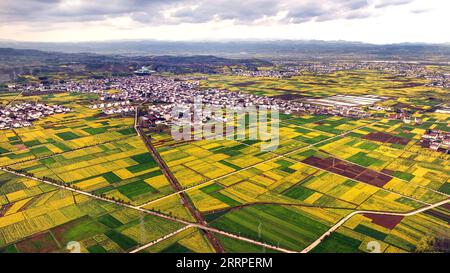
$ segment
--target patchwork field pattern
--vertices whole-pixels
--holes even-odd
[[[76,187],[84,191],[102,194],[108,197],[112,197],[135,204],[141,204],[163,195],[170,193],[172,190],[168,182],[152,157],[146,150],[144,145],[138,137],[134,136],[127,139],[68,152],[51,157],[14,165],[14,169],[31,173],[36,177],[48,177]]]
[[[447,100],[448,90],[423,86],[424,79],[401,79],[386,72],[354,70],[337,72],[319,76],[307,73],[286,79],[224,75],[209,75],[201,83],[201,88],[218,88],[271,96],[291,95],[294,100],[305,98],[322,98],[338,94],[355,96],[370,94],[388,97],[379,104],[386,107],[401,105],[406,109],[421,109],[413,116],[422,120],[420,125],[386,118],[383,111],[369,118],[350,118],[338,116],[304,114],[300,115],[280,114],[279,143],[274,151],[264,151],[260,148],[270,140],[230,139],[211,139],[176,141],[166,132],[157,133],[146,131],[170,171],[180,183],[189,200],[203,217],[226,252],[265,252],[302,251],[312,244],[338,222],[354,211],[365,211],[351,217],[316,246],[310,252],[371,252],[368,242],[380,242],[382,252],[418,252],[431,234],[444,239],[449,234],[450,210],[448,204],[408,216],[395,216],[375,213],[406,213],[450,199],[450,155],[421,147],[421,136],[428,130],[436,129],[449,132],[450,115],[430,111],[435,105],[425,98],[432,96],[440,100]],[[124,252],[163,253],[215,252],[201,227],[193,225],[196,220],[169,181],[134,129],[134,118],[122,116],[109,117],[87,107],[99,98],[92,94],[61,93],[37,96],[28,96],[13,93],[0,95],[0,103],[5,104],[15,98],[16,102],[33,100],[64,105],[72,109],[69,113],[47,117],[34,123],[31,127],[1,131],[0,152],[0,252],[68,252],[67,244],[72,241],[80,242],[82,252]],[[46,184],[38,179],[55,180],[59,187]],[[262,247],[254,242],[267,243],[278,250]],[[66,190],[62,186],[69,186],[80,192]],[[107,198],[103,201],[86,194]],[[250,239],[253,243],[241,240],[238,236]],[[247,137],[251,127],[247,126],[245,132]]]
[[[69,242],[76,241],[80,243],[81,251],[94,253],[105,252],[124,252],[132,250],[152,240],[156,239],[181,227],[181,225],[155,216],[146,215],[136,211],[101,201],[24,178],[17,179],[13,174],[1,173],[0,194],[1,213],[0,224],[0,252],[69,252],[67,246]]]

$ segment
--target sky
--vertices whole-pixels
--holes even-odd
[[[382,44],[410,42],[443,43],[450,43],[450,33],[447,28],[450,24],[450,1],[446,0],[255,0],[62,0],[22,0],[18,1],[0,0],[0,39],[23,41],[64,42],[123,40],[210,41],[247,40],[320,40],[333,41],[340,40]]]

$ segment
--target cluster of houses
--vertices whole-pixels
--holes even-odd
[[[57,84],[53,89],[73,92],[96,93],[100,95],[101,102],[91,106],[92,109],[102,109],[105,114],[113,114],[134,112],[133,105],[149,102],[155,104],[153,111],[157,114],[158,122],[170,113],[172,105],[192,104],[197,96],[202,98],[202,103],[225,107],[267,106],[265,107],[277,106],[281,112],[288,114],[302,113],[311,114],[324,114],[360,118],[370,115],[360,107],[377,102],[379,98],[369,97],[334,97],[329,100],[332,104],[319,104],[314,102],[286,100],[279,98],[262,96],[246,93],[215,89],[201,90],[199,78],[174,78],[146,75],[144,76],[122,77],[113,77],[101,79],[88,79],[80,81],[70,81]],[[115,89],[119,92],[108,92]],[[263,73],[271,73],[269,70]],[[288,70],[294,73],[295,70]]]
[[[429,148],[433,150],[443,152],[449,154],[450,154],[450,132],[446,132],[439,130],[434,129],[432,130],[428,130],[422,137],[421,142],[421,146]]]
[[[198,78],[183,79],[153,76],[118,77],[96,80],[87,80],[77,84],[67,83],[72,87],[71,91],[79,92],[81,86],[81,92],[94,92],[100,94],[101,103],[91,105],[92,109],[102,109],[105,114],[131,113],[135,109],[132,105],[148,102],[152,104],[148,110],[147,118],[150,124],[167,123],[173,121],[171,114],[173,106],[191,106],[196,98],[201,98],[201,103],[205,105],[212,105],[218,107],[236,107],[263,106],[270,108],[276,106],[283,113],[287,114],[304,113],[308,114],[329,115],[357,118],[364,118],[370,116],[369,112],[363,110],[363,106],[372,105],[385,98],[370,96],[355,97],[351,96],[335,96],[328,99],[331,103],[324,104],[306,101],[299,101],[287,100],[275,97],[270,97],[219,89],[201,89]],[[106,90],[116,89],[120,92],[111,93]]]
[[[449,106],[445,106],[445,107],[440,108],[435,111],[437,113],[446,114],[450,114],[450,108]]]
[[[318,75],[328,74],[340,71],[357,70],[372,70],[384,72],[400,78],[415,78],[428,80],[428,83],[424,83],[425,86],[445,88],[450,88],[450,73],[430,68],[423,64],[411,62],[389,61],[323,61],[301,62],[297,60],[280,60],[274,62],[276,68],[252,71],[239,68],[231,68],[231,74],[239,75],[249,77],[259,77],[286,78],[302,74],[304,73]],[[109,81],[114,82],[121,81],[118,77],[108,79],[92,79],[80,81],[73,81],[63,82],[57,81],[53,82],[47,81],[39,83],[27,84],[22,85],[18,84],[8,84],[9,91],[42,92],[46,92],[50,91],[55,92],[73,91],[88,92],[101,92],[110,88]],[[134,71],[135,74],[146,78],[156,72],[146,67]]]
[[[147,67],[144,66],[139,69],[134,71],[133,73],[137,75],[143,76],[146,75],[150,75],[156,72],[157,71],[152,70],[148,67]]]
[[[450,88],[450,73],[442,73],[437,72],[433,73],[428,73],[424,75],[424,78],[430,80],[430,83],[426,84],[426,86],[444,88]]]
[[[364,118],[372,115],[360,106],[366,105],[369,100],[374,103],[379,100],[371,96],[366,99],[360,98],[356,101],[364,101],[364,104],[340,105],[342,104],[329,104],[325,105],[310,103],[306,101],[299,101],[285,100],[274,97],[261,96],[248,93],[238,92],[231,92],[227,90],[215,89],[202,90],[196,89],[187,89],[183,91],[173,92],[167,90],[162,97],[155,93],[147,97],[148,101],[156,103],[149,106],[146,121],[154,125],[161,123],[169,123],[174,121],[180,117],[173,114],[172,110],[174,106],[181,109],[190,109],[194,103],[200,103],[203,105],[210,105],[216,108],[225,108],[233,110],[242,109],[253,106],[258,107],[264,107],[269,110],[273,107],[277,107],[279,111],[285,114],[299,114],[320,115],[329,115],[356,118]],[[212,118],[218,118],[211,116],[202,116],[206,121]]]
[[[283,60],[281,61],[275,61],[276,69],[270,69],[258,71],[249,71],[238,68],[234,68],[231,73],[237,75],[251,77],[262,77],[285,78],[303,74],[323,75],[333,73],[340,71],[359,70],[372,70],[384,72],[400,78],[412,78],[425,79],[430,81],[423,86],[446,88],[450,88],[450,73],[443,71],[435,70],[427,68],[426,65],[412,62],[386,61],[333,61],[301,62],[294,60]]]
[[[130,101],[121,101],[119,102],[115,101],[117,102],[112,102],[104,103],[94,104],[89,107],[92,109],[98,109],[109,108],[114,107],[125,106],[130,104]]]
[[[199,81],[184,81],[172,78],[151,76],[142,76],[140,77],[121,77],[108,79],[108,89],[115,89],[120,91],[120,92],[113,94],[106,92],[100,92],[100,100],[104,102],[104,103],[128,101],[137,103],[146,101],[159,102],[169,102],[174,101],[178,97],[177,94],[183,94],[193,89],[198,89],[199,85]]]
[[[284,114],[302,114],[330,115],[354,118],[367,118],[372,114],[362,108],[367,107],[372,110],[378,107],[376,103],[387,98],[369,95],[363,96],[357,96],[339,95],[321,99],[307,99],[295,101],[240,92],[231,92],[227,90],[215,89],[201,90],[198,79],[171,78],[154,76],[142,76],[140,77],[119,77],[96,80],[87,80],[77,84],[67,83],[76,89],[70,89],[77,92],[81,86],[84,92],[94,92],[100,94],[101,103],[92,105],[92,109],[102,109],[105,114],[131,113],[134,109],[132,104],[147,102],[155,104],[151,107],[149,115],[153,115],[152,120],[159,122],[170,121],[169,117],[173,105],[183,105],[192,104],[195,97],[201,97],[202,103],[225,107],[268,106],[266,107],[277,106]],[[400,119],[407,123],[421,123],[420,119],[413,119],[410,115],[402,114],[390,114],[389,119]],[[111,88],[120,91],[115,93],[108,93]],[[381,110],[390,110],[385,107]]]
[[[144,119],[149,125],[168,124],[178,117],[172,117],[172,107],[177,106],[189,107],[194,103],[196,98],[200,98],[202,104],[225,108],[226,107],[233,109],[251,106],[277,107],[282,113],[289,114],[326,115],[339,116],[353,118],[366,118],[372,116],[376,111],[390,112],[391,108],[378,105],[379,102],[388,98],[368,95],[362,96],[337,95],[326,98],[312,99],[305,98],[294,100],[256,95],[248,93],[218,89],[200,89],[200,79],[195,77],[185,78],[162,77],[150,75],[122,77],[113,77],[101,79],[89,79],[78,81],[61,82],[55,85],[53,89],[62,91],[96,93],[100,95],[100,102],[89,106],[93,109],[101,109],[106,115],[119,114],[129,114],[134,113],[136,105],[141,104],[145,102],[151,104]],[[390,66],[384,63],[369,63],[349,63],[317,64],[305,64],[301,67],[291,67],[285,70],[294,73],[305,70],[325,72],[366,67],[382,69]],[[420,124],[421,120],[413,117],[407,113],[388,113],[388,119],[402,120],[406,123],[413,123]],[[22,123],[15,125],[5,122],[2,128],[10,126],[28,126],[29,119],[40,114],[30,111],[29,116],[22,119]],[[411,69],[410,65],[398,63],[392,64],[398,72],[408,68]],[[252,73],[264,73],[255,75],[271,75],[275,77],[279,71],[266,70]],[[114,89],[118,92],[109,92]],[[62,109],[53,109],[58,112]],[[421,71],[418,67],[416,71]]]
[[[46,116],[49,116],[55,114],[65,113],[70,111],[70,109],[63,106],[57,105],[49,105],[38,103],[22,103],[20,104],[10,105],[0,109],[0,129],[5,129],[27,127],[32,125],[32,122]]]
[[[120,106],[122,107],[116,107],[103,109],[103,113],[107,115],[124,114],[130,114],[134,113],[135,109],[135,107],[133,106],[124,106],[126,107]]]
[[[387,113],[387,118],[391,120],[400,120],[404,122],[406,124],[422,124],[422,119],[421,119],[417,117],[413,117],[411,114],[407,113],[389,113],[388,115]]]
[[[112,101],[103,103],[95,104],[94,104],[89,107],[92,109],[101,109],[103,113],[107,115],[120,114],[126,114],[133,113],[135,109],[135,107],[131,105],[130,106],[131,102],[129,101]]]

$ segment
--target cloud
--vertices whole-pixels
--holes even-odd
[[[391,6],[396,6],[409,4],[415,1],[413,0],[377,0],[375,4],[375,8],[385,8]]]
[[[431,11],[433,10],[428,8],[425,8],[421,9],[414,9],[410,11],[415,14],[419,14],[426,13]]]
[[[159,8],[163,8],[178,2],[183,2],[183,0],[153,0],[149,1],[141,0],[129,0],[125,1],[117,0],[23,0],[19,1],[0,1],[0,21],[7,22],[47,22],[51,23],[62,22],[77,22],[103,20],[106,18],[117,17],[137,13],[142,11],[148,15],[157,14]]]
[[[204,22],[214,20],[234,20],[241,23],[248,23],[266,16],[275,16],[280,8],[279,1],[269,0],[249,0],[245,1],[239,0],[215,0],[213,5],[210,1],[191,1],[191,7],[184,7],[171,14],[171,18],[179,22],[193,21],[198,22]]]
[[[0,1],[0,25],[15,22],[50,24],[65,22],[76,22],[99,21],[121,17],[128,17],[138,23],[152,25],[158,25],[190,23],[201,23],[213,21],[224,21],[229,20],[237,24],[249,25],[266,18],[276,18],[283,23],[300,23],[310,21],[326,21],[338,19],[350,19],[370,17],[374,15],[374,9],[378,9],[407,4],[413,0],[343,0],[339,1],[329,0],[218,0],[211,1],[207,0],[129,0],[125,1],[119,0],[23,0],[21,1]],[[277,18],[281,14],[285,15],[281,18]]]
[[[287,7],[288,11],[286,18],[295,23],[299,23],[312,20],[321,21],[326,21],[345,18],[346,19],[360,18],[363,14],[369,18],[370,14],[365,12],[369,7],[369,3],[365,0],[345,0],[343,1],[300,1],[296,4]]]

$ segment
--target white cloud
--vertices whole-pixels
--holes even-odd
[[[305,39],[361,41],[375,43],[418,42],[450,42],[450,38],[443,30],[450,22],[446,11],[450,10],[450,1],[434,0],[348,0],[338,1],[324,0],[320,1],[304,0],[217,0],[213,2],[204,0],[161,0],[153,1],[135,0],[127,1],[109,0],[87,0],[66,1],[50,0],[40,1],[24,0],[30,2],[26,9],[17,4],[5,4],[19,1],[0,2],[0,28],[0,38],[7,39],[43,41],[81,41],[123,39],[195,40],[252,39]]]

